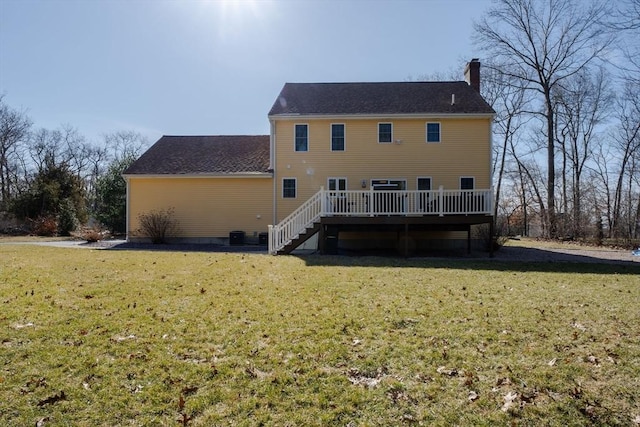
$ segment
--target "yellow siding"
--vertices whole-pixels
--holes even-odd
[[[330,120],[321,119],[313,120],[275,120],[277,196],[277,214],[279,221],[315,193],[323,186],[327,187],[327,177],[347,177],[348,190],[360,190],[362,180],[366,180],[368,188],[371,179],[406,179],[408,190],[416,190],[417,177],[432,177],[432,190],[442,185],[445,189],[458,189],[460,176],[471,176],[475,178],[475,186],[478,190],[491,188],[490,176],[491,154],[491,118],[446,118],[375,120],[370,119]],[[309,128],[309,152],[294,152],[294,124],[307,124]],[[345,152],[331,152],[331,123],[345,123]],[[378,144],[378,122],[393,123],[393,140],[401,140],[401,143]],[[282,178],[297,178],[297,199],[282,199]],[[439,122],[441,126],[441,143],[426,143],[426,122]]]
[[[272,220],[272,200],[273,182],[271,178],[134,178],[129,180],[129,236],[136,236],[139,225],[138,218],[140,214],[155,210],[173,208],[179,225],[179,238],[203,238],[228,237],[230,231],[240,230],[251,236],[255,233],[266,232]]]

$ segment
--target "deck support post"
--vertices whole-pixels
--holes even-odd
[[[404,243],[404,256],[407,257],[409,256],[409,225],[406,221],[405,223],[405,228],[404,232],[405,236]]]
[[[492,221],[490,223],[490,233],[489,246],[489,250],[490,258],[494,258],[494,231],[495,233],[494,226],[494,220],[492,217]]]
[[[467,254],[471,255],[471,225],[467,225]]]
[[[318,233],[318,249],[320,254],[323,255],[325,254],[325,247],[326,241],[325,243],[326,234],[326,230],[325,232],[326,225],[321,225],[319,230]]]

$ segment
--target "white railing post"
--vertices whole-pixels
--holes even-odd
[[[374,199],[374,192],[373,185],[371,185],[369,189],[368,209],[370,216],[374,216],[375,212],[374,211],[374,204],[375,206]]]
[[[438,212],[439,216],[444,216],[444,205],[443,190],[443,186],[441,185],[439,186],[438,201]]]
[[[321,200],[320,214],[323,216],[327,214],[327,204],[328,200],[327,199],[327,195],[324,190],[324,186],[321,186],[320,189],[321,197],[320,202]]]

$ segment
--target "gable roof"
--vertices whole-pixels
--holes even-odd
[[[452,81],[448,82],[406,82],[384,83],[286,83],[280,93],[269,113],[269,116],[310,115],[376,115],[451,114],[494,114],[495,112],[476,90],[463,81]],[[455,95],[455,102],[452,106],[452,95]]]
[[[163,136],[128,168],[124,171],[124,175],[140,174],[145,175],[180,174],[223,175],[236,174],[249,174],[268,173],[270,158],[269,152],[270,146],[269,135],[260,135],[256,136]]]

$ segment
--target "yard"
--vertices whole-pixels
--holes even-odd
[[[270,256],[259,254],[126,250],[85,250],[24,245],[0,245],[0,425],[179,425],[200,426],[223,425],[529,425],[640,425],[640,264],[542,263],[475,259],[468,260]]]

